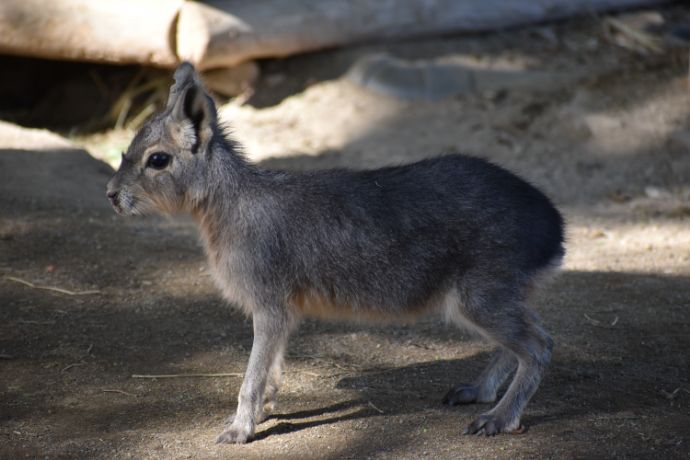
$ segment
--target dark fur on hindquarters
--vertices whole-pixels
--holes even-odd
[[[449,404],[495,401],[497,391],[514,370],[516,374],[498,405],[471,423],[466,432],[492,434],[519,429],[521,412],[537,388],[551,354],[552,342],[535,313],[527,306],[528,294],[546,272],[558,266],[563,256],[563,222],[557,210],[541,192],[509,172],[486,161],[462,155],[451,155],[402,166],[359,172],[343,169],[307,172],[268,171],[246,161],[236,144],[225,136],[217,121],[216,109],[191,65],[184,63],[177,70],[166,109],[144,125],[134,139],[107,189],[115,210],[126,215],[155,211],[165,213],[190,212],[198,223],[214,279],[226,299],[253,317],[254,343],[239,396],[237,413],[218,442],[245,442],[253,436],[256,425],[272,407],[280,381],[283,356],[289,334],[305,316],[376,321],[411,320],[427,314],[443,314],[448,320],[476,331],[499,346],[498,356],[474,383],[456,386],[445,398]]]

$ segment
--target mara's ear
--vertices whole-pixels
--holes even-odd
[[[184,61],[176,70],[174,74],[175,82],[171,88],[166,109],[170,112],[171,118],[176,122],[184,125],[188,123],[192,126],[194,138],[191,149],[193,154],[205,149],[213,134],[213,129],[217,122],[216,108],[212,99],[206,92],[192,64]]]

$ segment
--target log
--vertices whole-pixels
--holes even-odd
[[[563,18],[580,14],[666,3],[666,0],[381,0],[377,1],[365,0],[211,0],[204,3],[186,2],[180,12],[177,29],[177,55],[191,61],[203,69],[232,66],[244,61],[259,58],[288,56],[296,53],[355,43],[457,33],[486,31]]]
[[[0,0],[0,53],[46,58],[95,61],[115,63],[137,63],[161,66],[174,66],[178,61],[174,44],[175,22],[183,0],[22,0]]]
[[[461,64],[456,62],[445,62],[434,60],[407,61],[383,54],[375,54],[359,59],[347,74],[347,78],[361,86],[402,99],[413,100],[423,99],[430,100],[439,100],[446,97],[465,94],[494,92],[504,90],[552,91],[556,88],[570,86],[592,74],[588,72],[572,73],[561,73],[514,69],[491,69]]]
[[[135,63],[171,67],[186,58],[202,69],[229,67],[257,58],[280,57],[312,50],[363,42],[492,30],[600,11],[666,3],[667,0],[326,0],[210,0],[205,3],[178,0],[0,0],[0,53],[49,58],[83,60],[116,63]]]

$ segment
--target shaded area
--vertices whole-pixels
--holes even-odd
[[[127,450],[128,443],[117,439],[138,430],[164,432],[178,425],[202,426],[204,431],[218,431],[220,418],[232,409],[240,378],[139,381],[129,378],[132,373],[243,372],[251,341],[251,325],[217,299],[207,279],[195,285],[185,266],[167,279],[160,279],[145,287],[109,284],[104,295],[76,299],[33,290],[3,280],[0,301],[3,305],[0,350],[11,357],[0,361],[4,377],[1,400],[3,433],[15,439],[9,430],[32,433],[33,445],[105,436],[111,448]],[[566,271],[542,298],[544,320],[558,337],[552,368],[525,416],[531,439],[552,436],[572,424],[587,432],[586,424],[606,419],[630,422],[643,432],[652,425],[663,426],[668,438],[675,442],[687,436],[679,422],[687,418],[687,362],[690,286],[690,277],[627,273]],[[355,327],[309,323],[296,336],[290,351],[286,392],[283,409],[258,430],[258,439],[274,439],[332,426],[355,427],[370,420],[403,444],[418,427],[414,419],[427,419],[427,429],[457,435],[462,424],[487,405],[448,410],[440,406],[439,400],[450,385],[473,378],[487,361],[486,348],[434,320],[417,326],[364,328],[356,342],[349,339]],[[365,455],[382,447],[379,435],[356,431],[360,438],[346,450],[352,456]],[[188,236],[171,237],[171,251],[161,251],[156,263],[173,267],[179,258],[164,259],[190,245]],[[126,263],[126,256],[113,249],[106,249],[112,264],[100,270],[105,275],[122,271],[117,264]],[[464,359],[434,359],[434,355],[464,349],[479,351]],[[132,252],[150,251],[143,239],[123,232]],[[332,347],[346,349],[344,357],[319,348],[325,336]],[[647,443],[630,439],[623,452],[632,454]],[[624,303],[611,310],[610,291]],[[404,429],[392,433],[381,427],[395,426],[397,417]],[[674,446],[661,445],[662,452],[678,452]],[[611,435],[617,433],[618,425],[603,429]],[[372,351],[366,339],[382,346]],[[341,403],[328,402],[344,396],[351,398]],[[583,313],[602,323],[593,325]],[[387,437],[386,446],[400,446]],[[114,389],[125,393],[106,393],[103,389]],[[65,443],[62,453],[72,452]],[[318,358],[299,357],[318,353]],[[349,367],[355,361],[362,369]],[[614,315],[620,319],[612,326]]]
[[[48,211],[56,209],[69,210],[76,213],[108,210],[103,204],[103,200],[105,185],[112,174],[112,169],[106,164],[94,159],[86,152],[81,149],[65,149],[40,151],[30,150],[10,150],[0,149],[0,188],[12,192],[0,195],[0,205],[6,210],[3,214],[14,211],[23,214],[28,210],[35,212]]]
[[[4,70],[0,75],[0,118],[29,126],[49,127],[68,131],[80,125],[83,130],[98,128],[114,125],[115,119],[108,120],[109,113],[120,96],[139,77],[145,74],[150,78],[167,76],[168,72],[154,69],[143,69],[137,66],[118,66],[90,63],[81,63],[8,56],[0,56],[0,65]]]
[[[411,161],[448,150],[470,151],[499,162],[545,188],[562,206],[571,224],[566,270],[535,300],[536,307],[556,340],[553,364],[522,420],[531,427],[524,436],[501,436],[491,439],[459,436],[466,423],[490,405],[443,408],[439,401],[452,384],[473,379],[489,360],[490,347],[435,319],[408,326],[363,326],[306,321],[291,340],[284,384],[277,413],[257,429],[257,441],[246,446],[216,446],[212,443],[234,406],[242,378],[133,379],[131,374],[243,373],[252,341],[250,321],[220,300],[209,276],[192,223],[184,219],[120,219],[112,213],[103,194],[108,168],[79,151],[61,149],[0,152],[0,456],[132,457],[319,458],[594,458],[687,457],[690,393],[688,353],[690,346],[690,288],[687,198],[684,194],[690,179],[682,135],[688,131],[684,62],[663,61],[624,66],[625,72],[547,95],[506,93],[464,98],[426,106],[397,105],[381,121],[368,123],[338,148],[318,148],[264,161],[262,165],[300,169],[341,166],[360,168]],[[98,288],[98,295],[70,296],[28,287],[3,277],[14,276],[42,286],[57,286],[77,291]],[[322,94],[316,91],[308,102],[316,107]],[[646,188],[651,185],[662,190],[656,199]],[[421,44],[419,53],[428,53],[430,44]]]

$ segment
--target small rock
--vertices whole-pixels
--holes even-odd
[[[644,190],[646,196],[650,198],[655,199],[667,198],[671,196],[670,192],[662,188],[651,186],[647,186]]]

